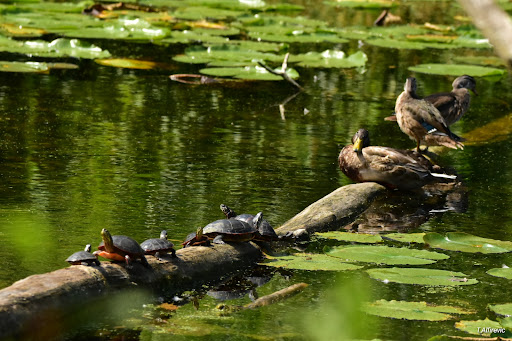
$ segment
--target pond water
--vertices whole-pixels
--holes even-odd
[[[428,62],[451,62],[456,55],[489,55],[489,50],[449,49],[405,50],[381,48],[363,43],[360,49],[369,57],[365,68],[349,69],[296,68],[300,74],[298,81],[307,91],[300,93],[283,81],[193,86],[168,80],[169,73],[198,73],[200,66],[172,62],[171,57],[183,52],[184,44],[165,46],[103,40],[90,40],[115,55],[170,63],[171,70],[130,70],[102,66],[87,60],[80,61],[79,69],[40,74],[0,73],[0,254],[0,288],[30,275],[47,272],[68,266],[64,259],[88,243],[99,244],[101,228],[108,227],[113,233],[130,235],[138,241],[157,236],[162,229],[167,229],[172,240],[181,240],[197,227],[222,217],[218,204],[225,203],[239,211],[255,213],[261,211],[274,226],[279,226],[311,203],[343,185],[351,183],[338,169],[337,158],[341,146],[348,144],[353,133],[363,126],[370,131],[373,144],[412,149],[414,143],[393,123],[382,120],[390,114],[408,76],[418,78],[420,95],[449,90],[454,77],[412,73],[407,67]],[[212,308],[219,302],[210,296],[201,297],[198,311],[189,303],[164,321],[146,306],[156,302],[142,293],[121,294],[107,303],[96,303],[87,308],[72,327],[58,331],[56,336],[68,339],[126,339],[157,340],[194,336],[201,339],[296,339],[345,339],[353,337],[405,340],[425,340],[437,334],[468,335],[454,329],[454,322],[419,322],[372,317],[356,313],[359,300],[403,300],[456,305],[476,312],[461,319],[474,320],[495,317],[485,305],[509,302],[508,281],[484,274],[488,269],[512,264],[511,255],[465,254],[445,251],[451,258],[430,267],[460,271],[481,282],[475,285],[444,289],[377,282],[362,271],[333,272],[283,271],[274,273],[267,284],[257,289],[260,297],[300,281],[310,284],[307,290],[292,299],[264,308],[219,318]],[[468,206],[463,212],[427,213],[430,219],[407,232],[443,232],[459,231],[493,239],[512,240],[511,194],[512,174],[508,169],[512,149],[508,126],[498,142],[470,144],[462,151],[443,151],[438,162],[456,169],[468,190]],[[510,114],[512,79],[507,75],[501,79],[476,78],[479,96],[473,97],[469,113],[452,128],[459,136]],[[381,11],[337,8],[315,1],[294,1],[306,8],[300,15],[327,21],[331,26],[370,25]],[[412,2],[393,9],[405,22],[451,24],[455,15],[464,13],[452,2]],[[343,44],[312,44],[294,48],[300,53],[312,48],[317,52],[334,46],[351,54],[359,49],[357,39]],[[306,250],[320,253],[324,244],[315,240]],[[244,304],[250,301],[247,295],[232,304]],[[14,59],[14,55],[2,53],[3,60]],[[282,114],[278,105],[285,103]]]

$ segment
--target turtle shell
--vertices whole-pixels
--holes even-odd
[[[152,238],[154,239],[149,239],[143,242],[140,246],[143,249],[146,254],[153,254],[157,252],[163,253],[172,251],[174,250],[173,248],[174,244],[166,239],[158,238]]]
[[[99,263],[97,259],[94,255],[89,252],[85,251],[78,251],[69,256],[66,260],[69,263],[73,265],[79,265],[83,263],[89,264],[94,263],[98,264]]]
[[[115,249],[115,253],[117,253],[123,256],[128,255],[133,258],[139,258],[144,255],[144,251],[137,242],[133,239],[127,236],[121,235],[112,235],[113,244]],[[105,252],[105,246],[103,241],[99,244],[98,249]]]
[[[236,219],[233,218],[229,219],[221,219],[213,222],[207,225],[203,229],[203,234],[208,236],[209,238],[213,238],[218,235],[222,235],[224,236],[223,240],[228,241],[248,241],[254,238],[257,231],[252,225],[246,222]]]

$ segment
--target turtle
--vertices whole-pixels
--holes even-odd
[[[171,252],[173,258],[176,258],[176,250],[173,248],[174,244],[167,239],[167,230],[162,230],[160,234],[160,238],[155,238],[149,239],[141,243],[140,246],[146,254],[154,255],[156,258],[161,260],[160,256],[169,252]]]
[[[79,251],[74,253],[67,258],[66,261],[72,265],[92,265],[93,263],[98,266],[100,266],[100,262],[98,261],[97,256],[94,255],[90,253],[91,249],[91,244],[87,244],[84,250],[83,251]]]
[[[114,235],[113,237],[107,229],[103,228],[101,234],[103,240],[98,247],[99,251],[95,251],[93,255],[98,255],[105,258],[117,261],[125,261],[127,265],[131,265],[133,259],[140,259],[142,264],[146,267],[150,267],[144,255],[144,251],[136,241],[128,236],[120,235]]]
[[[203,227],[198,227],[196,231],[191,233],[187,236],[182,244],[184,248],[187,247],[191,246],[206,245],[210,245],[210,243],[209,238],[205,235],[203,233]]]
[[[210,238],[213,238],[213,243],[219,244],[223,244],[227,241],[238,242],[251,241],[258,233],[258,229],[261,223],[262,217],[262,213],[260,212],[254,217],[253,224],[250,224],[244,221],[232,218],[228,219],[220,219],[206,225],[203,229],[203,233]]]
[[[280,239],[273,228],[268,221],[262,218],[261,222],[258,229],[258,233],[255,235],[254,240],[259,241],[271,241]],[[231,218],[243,221],[248,223],[255,227],[254,220],[255,222],[255,216],[251,214],[244,213],[239,215],[227,205],[221,203],[220,208],[223,213],[224,213],[227,219]]]

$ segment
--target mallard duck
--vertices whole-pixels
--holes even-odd
[[[478,95],[475,88],[476,86],[476,82],[474,78],[468,75],[464,75],[455,79],[452,84],[453,90],[449,92],[436,93],[423,98],[427,101],[433,104],[438,109],[445,120],[446,124],[449,126],[456,122],[465,114],[469,107],[470,103],[470,90],[476,95]]]
[[[431,103],[419,98],[416,94],[417,84],[415,78],[411,77],[406,80],[404,90],[397,99],[395,109],[398,125],[402,131],[416,141],[416,150],[421,153],[420,145],[422,142],[428,146],[435,145],[441,145],[455,149],[463,149],[462,139],[451,132],[448,127],[445,120],[437,108]]]
[[[475,88],[476,86],[476,82],[474,78],[466,74],[455,79],[452,84],[453,90],[450,92],[444,92],[432,94],[423,99],[433,104],[438,109],[445,120],[446,124],[449,126],[456,122],[465,114],[469,107],[470,103],[470,96],[469,89],[476,95],[478,95]],[[394,113],[393,115],[386,117],[385,120],[392,121],[396,121],[396,116]]]
[[[387,147],[375,146],[370,146],[369,131],[360,128],[352,138],[352,145],[345,146],[341,151],[338,158],[340,170],[353,181],[360,182],[376,182],[393,189],[408,190],[419,188],[439,178],[450,179],[455,179],[456,177],[452,175],[441,174],[433,172],[434,168],[430,162],[418,152],[407,150],[401,150]]]

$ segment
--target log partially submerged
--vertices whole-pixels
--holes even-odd
[[[37,327],[45,324],[47,319],[58,320],[75,306],[122,288],[129,288],[137,285],[153,288],[166,287],[167,292],[177,292],[197,287],[253,266],[262,256],[261,250],[254,243],[235,243],[208,247],[199,246],[177,250],[177,259],[167,255],[161,260],[147,256],[151,268],[145,268],[137,260],[129,270],[122,264],[102,262],[100,266],[91,266],[77,265],[44,274],[30,276],[13,284],[9,287],[0,290],[0,338],[23,334],[27,329],[33,333]],[[336,227],[349,223],[368,207],[377,195],[385,191],[384,187],[374,183],[364,183],[342,187],[314,203],[284,224],[276,232],[282,234],[299,229],[304,229],[309,233]]]

